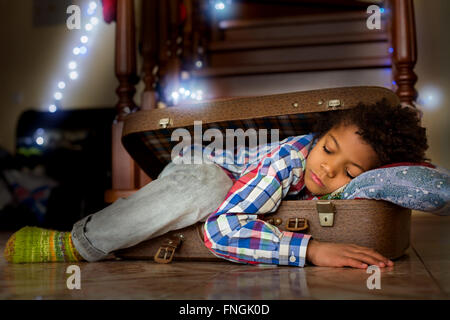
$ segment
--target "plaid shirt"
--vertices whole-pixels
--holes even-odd
[[[258,215],[275,212],[285,196],[299,193],[304,188],[304,179],[303,175],[307,156],[313,145],[313,134],[289,137],[278,143],[265,145],[262,149],[254,149],[243,148],[236,153],[234,162],[225,160],[231,156],[224,151],[208,156],[213,162],[232,173],[236,180],[221,206],[209,216],[204,226],[204,234],[205,244],[214,255],[234,262],[256,264],[260,263],[299,266],[305,266],[306,251],[310,235],[283,231],[268,223],[258,219]]]

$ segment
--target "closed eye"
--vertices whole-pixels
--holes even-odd
[[[325,145],[324,144],[323,149],[327,154],[331,154],[331,151],[327,149]],[[348,170],[346,173],[347,175],[350,179],[354,179],[356,177],[351,176],[348,172]]]

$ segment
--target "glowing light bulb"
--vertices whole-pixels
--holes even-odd
[[[88,37],[86,36],[82,36],[80,39],[81,42],[83,43],[87,43],[88,41]]]
[[[183,87],[178,90],[180,94],[182,94],[186,91],[185,90]]]
[[[76,69],[77,65],[78,64],[74,61],[71,61],[70,63],[69,61],[68,68],[72,70]]]
[[[57,100],[61,100],[63,96],[61,92],[55,92],[54,94],[54,98]]]
[[[201,68],[203,64],[202,65],[202,61],[198,60],[198,62],[197,60],[195,64],[197,68]]]
[[[85,25],[85,30],[87,31],[91,31],[93,27],[93,25],[89,23]]]
[[[89,3],[89,9],[95,10],[97,7],[97,6],[96,2],[92,1]]]
[[[99,21],[97,17],[93,17],[90,19],[90,23],[95,26],[96,25],[97,25]]]
[[[49,112],[53,113],[57,111],[57,109],[56,105],[52,104],[48,107]]]
[[[80,53],[82,54],[86,54],[87,52],[87,48],[85,46],[81,46],[83,47],[80,47]]]
[[[59,83],[58,81],[58,88],[60,89],[64,89],[66,85],[64,81],[60,81]]]
[[[180,97],[179,96],[178,92],[174,91],[171,95],[174,100],[176,100]]]
[[[427,86],[419,90],[419,96],[418,103],[422,105],[425,109],[430,110],[434,110],[442,106],[443,95],[441,90],[437,87],[431,86]]]
[[[44,138],[40,136],[36,138],[36,143],[39,145],[43,145],[44,143]]]
[[[223,2],[219,2],[215,4],[215,9],[218,10],[224,10],[225,8],[225,4]]]
[[[80,54],[80,48],[76,47],[75,47],[72,52],[73,52],[74,55],[76,55]]]
[[[69,75],[70,79],[74,80],[78,78],[78,73],[75,71],[73,71],[69,73]]]

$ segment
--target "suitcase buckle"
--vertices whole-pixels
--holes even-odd
[[[161,246],[158,250],[154,257],[154,261],[157,263],[161,263],[166,264],[171,262],[173,258],[174,254],[176,250],[181,244],[184,237],[182,234],[179,235],[175,237],[172,237],[166,240],[166,244]]]
[[[159,248],[155,256],[154,257],[154,261],[158,263],[164,263],[162,264],[170,263],[172,260],[176,249],[175,247],[167,246],[163,246]]]
[[[305,230],[309,227],[307,219],[303,218],[289,218],[287,221],[286,225],[286,229],[289,231],[291,231],[296,232]]]
[[[317,201],[316,206],[319,216],[319,221],[321,226],[324,227],[329,227],[333,226],[334,222],[334,218],[335,210],[334,204],[329,201]]]

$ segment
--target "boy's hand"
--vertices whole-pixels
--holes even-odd
[[[368,265],[376,265],[380,267],[393,266],[394,263],[377,252],[372,249],[351,244],[345,244],[324,242],[320,242],[316,240],[310,240],[308,244],[306,255],[306,260],[317,266],[338,267],[351,267],[364,269],[368,267]]]

